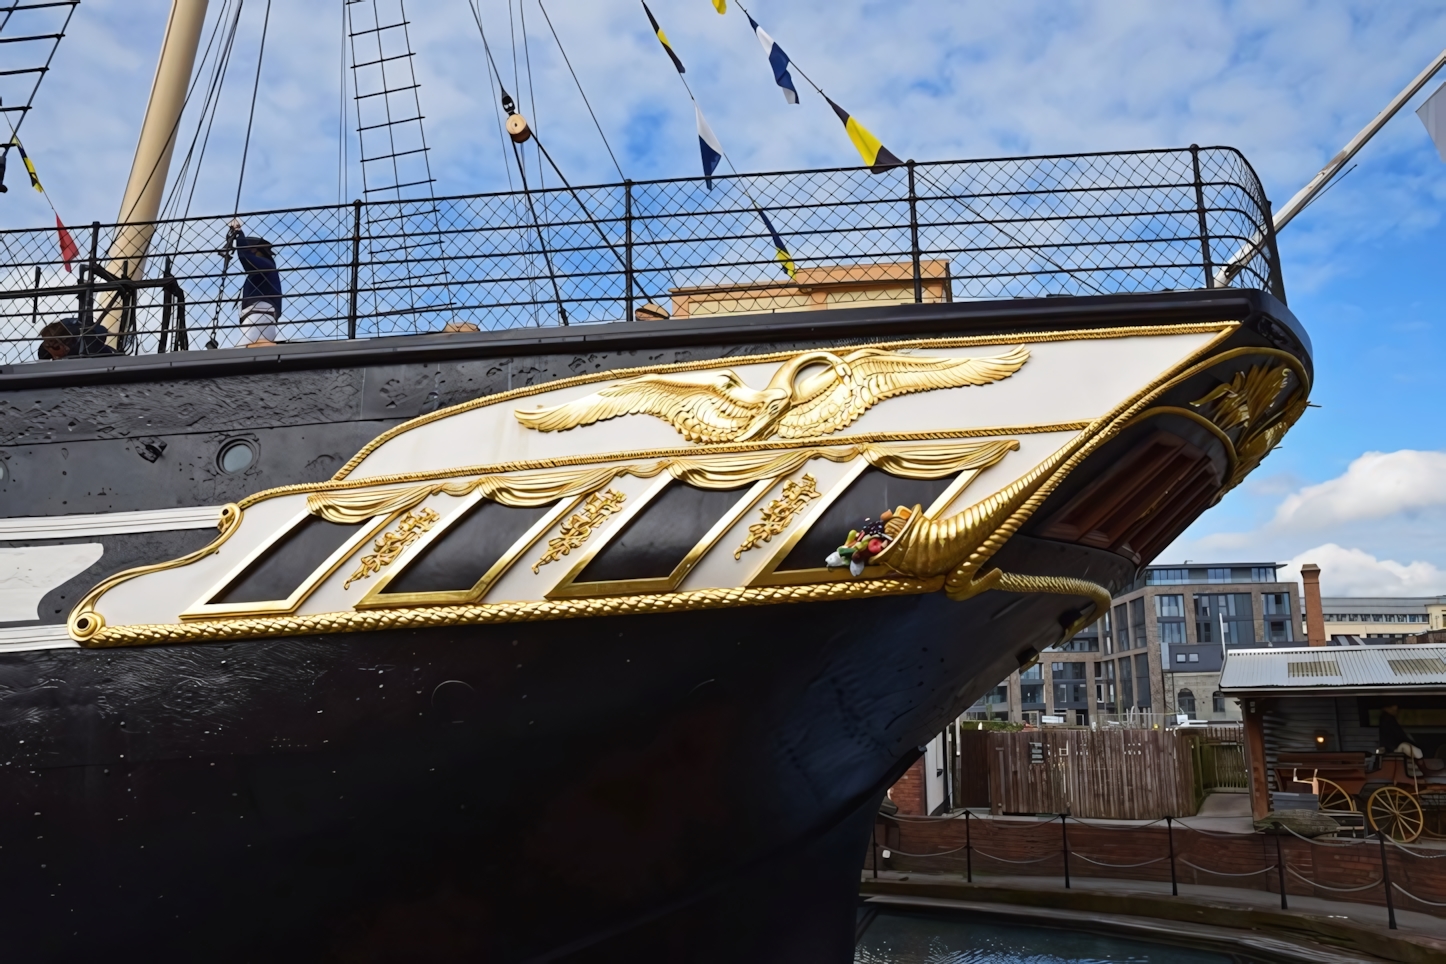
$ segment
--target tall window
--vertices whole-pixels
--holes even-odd
[[[1222,714],[1226,712],[1225,697],[1223,693],[1219,691],[1215,691],[1212,695],[1212,708],[1214,713],[1218,714]]]
[[[1180,594],[1162,594],[1155,596],[1156,619],[1160,642],[1164,644],[1182,644],[1186,643],[1185,625],[1184,596]]]
[[[1265,629],[1267,640],[1272,643],[1281,642],[1289,642],[1293,640],[1291,621],[1290,593],[1267,593],[1262,595],[1262,602],[1265,619]]]
[[[1147,642],[1146,632],[1145,601],[1143,596],[1130,601],[1131,626],[1134,648],[1144,648]],[[1122,642],[1120,649],[1125,650],[1132,648],[1126,643]]]
[[[1129,656],[1119,659],[1118,677],[1120,708],[1121,713],[1134,705],[1134,697],[1132,681],[1131,662]]]
[[[1134,657],[1135,669],[1135,681],[1137,693],[1137,705],[1144,709],[1151,707],[1150,671],[1148,654],[1139,654]]]
[[[1095,662],[1095,676],[1097,709],[1106,712],[1116,712],[1115,665],[1113,661]]]
[[[1196,706],[1194,694],[1190,689],[1181,689],[1177,695],[1177,704],[1178,712],[1186,714],[1191,719],[1196,719]]]
[[[1124,603],[1114,606],[1113,615],[1113,625],[1115,629],[1115,634],[1119,650],[1127,650],[1129,646],[1129,626],[1127,614],[1127,607]]]
[[[1039,682],[1033,683],[1021,682],[1021,705],[1031,708],[1042,707],[1044,703],[1044,684]]]
[[[1233,645],[1247,645],[1256,642],[1251,595],[1246,593],[1195,595],[1197,630],[1197,642]],[[1222,626],[1224,633],[1222,641]]]

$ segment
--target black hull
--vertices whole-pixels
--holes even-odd
[[[8,758],[0,773],[0,841],[7,866],[0,902],[16,960],[71,960],[119,950],[169,960],[530,960],[556,957],[752,961],[848,960],[852,945],[852,902],[871,817],[885,789],[944,722],[1013,665],[1008,651],[1057,621],[1060,600],[1037,600],[990,621],[1002,600],[985,596],[961,604],[933,595],[841,603],[119,651],[11,654],[0,666],[4,719]],[[1129,568],[1103,554],[1041,547],[1014,562],[1092,567],[1097,578],[1123,577]]]
[[[956,603],[941,594],[544,622],[108,650],[0,652],[0,908],[9,959],[61,961],[110,956],[156,960],[530,961],[535,960],[847,961],[852,957],[854,900],[874,810],[886,788],[953,715],[1061,635],[1089,604],[1084,596],[987,593]],[[441,405],[590,370],[872,338],[1242,320],[1230,346],[1286,351],[1310,363],[1302,332],[1285,307],[1259,292],[1216,292],[849,310],[754,318],[408,339],[0,369],[7,513],[29,517],[220,504],[266,487],[324,479],[381,429]],[[1117,592],[1149,558],[1078,545],[1029,523],[991,561],[1010,573],[1087,579]],[[101,540],[102,560],[44,596],[40,621],[59,624],[80,595],[117,569],[172,558],[211,537],[198,530],[10,541],[8,547]],[[1123,461],[1161,424],[1223,466],[1220,446],[1202,426],[1169,416],[1125,431],[1079,467],[1035,515],[1042,522]],[[215,466],[216,445],[239,434],[258,443],[257,464],[232,477]],[[1154,537],[1166,541],[1198,515],[1211,491],[1200,489]],[[1219,382],[1204,372],[1164,401],[1185,407]],[[162,458],[144,456],[143,436],[166,442]]]

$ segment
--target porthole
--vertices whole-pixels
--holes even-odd
[[[0,484],[3,484],[8,481],[8,467],[4,461],[0,459]]]
[[[226,441],[221,447],[217,456],[218,467],[227,474],[238,474],[243,472],[254,464],[257,456],[256,444],[250,440],[237,438]]]

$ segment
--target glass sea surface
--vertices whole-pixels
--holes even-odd
[[[865,932],[856,949],[855,964],[1097,964],[1121,962],[1132,964],[1231,964],[1242,959],[1215,952],[1055,928],[1013,924],[998,924],[967,917],[887,911],[879,914]]]

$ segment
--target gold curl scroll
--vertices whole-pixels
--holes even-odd
[[[996,568],[981,577],[971,580],[958,594],[951,594],[951,598],[962,601],[989,590],[1028,594],[1046,594],[1088,597],[1093,607],[1081,614],[1072,624],[1065,628],[1063,639],[1070,639],[1086,626],[1102,617],[1109,610],[1113,596],[1107,588],[1091,581],[1073,577],[1024,575],[1005,572]]]

